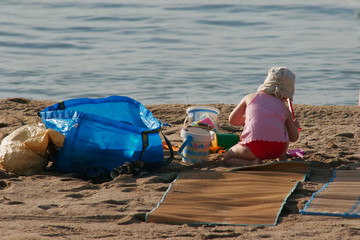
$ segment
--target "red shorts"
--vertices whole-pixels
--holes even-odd
[[[285,150],[288,143],[284,142],[277,142],[263,141],[257,140],[259,141],[253,141],[249,143],[245,144],[240,144],[247,146],[252,153],[257,157],[260,159],[275,159],[281,156]]]

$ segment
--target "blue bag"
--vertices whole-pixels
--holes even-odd
[[[105,171],[108,177],[113,169],[122,165],[127,162],[133,162],[139,160],[144,162],[146,167],[149,171],[153,171],[170,163],[173,159],[174,155],[169,141],[163,136],[169,147],[171,156],[164,160],[164,153],[162,141],[159,134],[163,124],[156,118],[152,114],[148,109],[140,103],[130,98],[122,96],[111,96],[111,97],[95,99],[84,98],[67,100],[48,107],[39,113],[46,127],[51,128],[64,134],[65,138],[64,146],[60,149],[55,158],[51,168],[56,171],[72,173],[79,173],[87,177],[98,177],[99,172]]]

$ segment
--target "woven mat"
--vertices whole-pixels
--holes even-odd
[[[360,217],[360,170],[335,170],[332,178],[329,183],[325,184],[323,188],[314,194],[310,200],[300,212],[305,215],[326,215],[331,216],[354,217]]]
[[[146,221],[150,222],[176,224],[217,224],[224,225],[228,224],[233,225],[276,225],[278,217],[285,202],[288,197],[296,187],[299,181],[304,180],[309,171],[309,164],[304,162],[277,162],[274,163],[256,166],[237,168],[222,172],[216,171],[203,171],[183,173],[172,183],[163,197],[156,207],[150,212],[146,214]]]

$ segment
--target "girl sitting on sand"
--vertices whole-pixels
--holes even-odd
[[[299,136],[298,129],[300,124],[294,120],[292,114],[286,106],[285,102],[288,98],[292,99],[294,92],[295,74],[285,67],[272,67],[269,71],[264,83],[259,87],[255,93],[251,93],[244,97],[234,110],[230,113],[229,120],[230,124],[237,126],[244,126],[240,142],[232,147],[225,155],[224,160],[225,164],[232,166],[241,166],[261,164],[263,159],[276,159],[280,161],[285,159],[289,141],[294,142],[298,140]]]

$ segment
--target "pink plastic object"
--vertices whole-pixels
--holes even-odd
[[[295,117],[295,116],[293,108],[292,103],[290,99],[290,98],[287,99],[288,103],[289,109],[293,116],[293,119],[296,120]],[[299,132],[303,129],[300,128],[298,128],[298,132]]]
[[[215,129],[216,126],[214,122],[210,116],[209,116],[207,117],[206,117],[198,121],[194,122],[189,125],[194,126],[199,126],[199,124],[203,124],[207,125],[213,129]]]
[[[289,150],[288,149],[287,154],[291,155],[290,156],[303,158],[304,156],[304,150],[300,148],[296,149]]]

